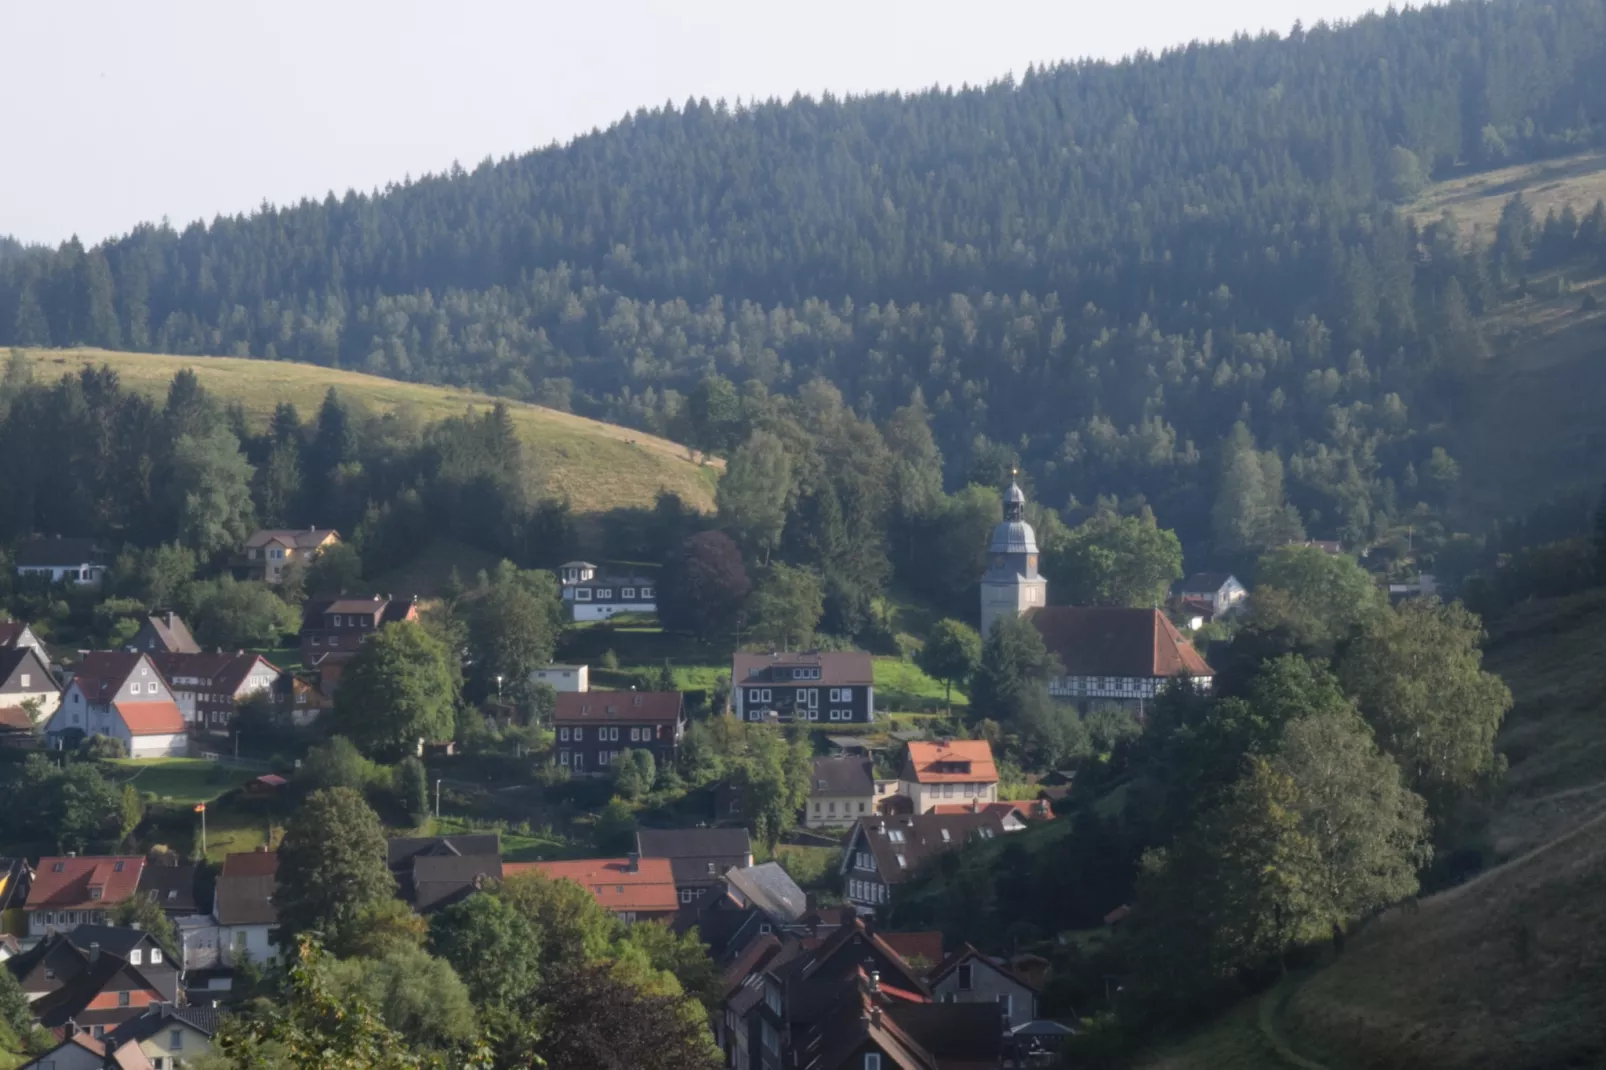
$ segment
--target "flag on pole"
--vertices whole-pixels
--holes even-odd
[[[194,810],[195,812],[204,814],[206,810],[206,805],[204,801],[195,805]]]

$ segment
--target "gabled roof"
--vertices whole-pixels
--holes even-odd
[[[631,722],[673,725],[681,719],[683,698],[681,692],[593,691],[584,692],[563,692],[558,694],[553,721],[558,724]]]
[[[984,955],[972,945],[966,943],[934,969],[929,979],[934,987],[961,965],[967,963],[988,969],[1002,977],[1033,991],[1037,990],[1035,986],[1014,972],[1011,968]]]
[[[1003,824],[998,814],[984,810],[957,814],[927,814],[865,817],[857,819],[844,860],[844,866],[856,845],[862,843],[875,857],[881,880],[890,886],[911,878],[929,858],[961,846],[973,837],[991,838],[1005,834]]]
[[[1001,1005],[995,1001],[979,1000],[973,1002],[920,1004],[894,1004],[886,1012],[904,1033],[934,1057],[942,1070],[965,1068],[991,1068],[1003,1065],[1005,1024]]]
[[[490,833],[427,837],[392,837],[387,840],[387,866],[397,873],[409,868],[411,861],[419,857],[449,857],[500,856],[500,833]]]
[[[751,841],[746,828],[690,828],[668,829],[639,828],[637,834],[637,851],[642,858],[665,858],[669,860],[676,884],[680,886],[717,883],[728,869],[746,867],[751,860]]]
[[[220,1026],[221,1015],[216,1008],[191,1006],[179,1007],[171,1003],[163,1003],[149,1007],[144,1013],[121,1024],[107,1038],[114,1044],[145,1041],[178,1024],[184,1025],[209,1038],[215,1036]]]
[[[1213,677],[1213,670],[1159,610],[1106,607],[1048,606],[1033,611],[1029,618],[1039,631],[1049,652],[1058,657],[1067,676],[1105,676],[1126,678]]]
[[[132,736],[181,734],[186,730],[182,714],[174,702],[131,702],[121,701],[112,704]]]
[[[267,529],[259,530],[247,539],[245,544],[246,548],[259,548],[273,542],[278,542],[301,549],[309,549],[316,548],[331,538],[339,540],[338,532],[328,529],[308,528],[310,529]]]
[[[193,865],[178,865],[174,866],[146,864],[137,887],[140,893],[150,898],[165,911],[180,913],[194,913],[197,908],[195,891],[197,867]]]
[[[810,796],[831,797],[860,797],[873,795],[875,785],[872,760],[859,757],[822,757],[814,759],[809,791]]]
[[[1231,574],[1224,572],[1200,572],[1189,576],[1182,584],[1180,590],[1183,595],[1207,595],[1212,596],[1218,593],[1222,587],[1236,578]]]
[[[149,615],[145,621],[152,628],[165,651],[172,653],[200,653],[200,648],[183,618],[175,613]]]
[[[20,706],[0,706],[0,734],[7,733],[31,733],[37,724],[32,718],[27,710]]]
[[[24,632],[29,630],[29,626],[26,622],[16,621],[0,621],[0,649],[9,649],[14,647],[20,640]]]
[[[81,1048],[106,1061],[103,1065],[112,1067],[116,1070],[152,1070],[152,1065],[136,1042],[126,1041],[113,1047],[108,1055],[106,1044],[85,1032],[78,1032],[35,1060],[22,1064],[20,1070],[33,1070],[38,1067],[56,1065],[57,1060],[51,1058],[66,1049]],[[72,1064],[78,1065],[76,1058]]]
[[[503,871],[508,876],[533,871],[541,872],[550,879],[566,879],[585,887],[603,908],[616,912],[673,913],[679,908],[679,901],[668,859],[639,859],[633,867],[627,858],[565,861],[504,864]]]
[[[503,865],[499,855],[420,855],[413,858],[411,875],[404,889],[411,904],[420,914],[443,908],[479,889],[485,880],[500,880],[503,876]]]
[[[25,904],[29,910],[90,909],[107,909],[135,894],[146,859],[139,856],[97,856],[63,857],[41,857]]]
[[[222,872],[216,881],[214,913],[220,925],[271,925],[277,923],[277,911],[273,901],[279,857],[275,851],[232,853],[226,856]]]
[[[794,924],[802,917],[807,908],[807,896],[779,863],[768,862],[755,866],[728,871],[725,875],[727,886],[744,900],[781,924]]]
[[[34,647],[0,648],[0,686],[10,679],[21,669],[25,669],[30,676],[29,689],[40,691],[53,690],[59,693],[59,688],[47,662]]]
[[[266,666],[277,675],[282,671],[257,653],[235,652],[152,653],[152,660],[172,687],[174,677],[193,678],[212,681],[204,689],[211,693],[235,694],[259,664]],[[184,690],[193,690],[197,685],[185,685]]]
[[[959,783],[972,782],[997,783],[998,775],[990,745],[986,740],[950,740],[934,743],[913,741],[909,743],[904,779],[926,784]]]
[[[75,566],[95,562],[104,556],[94,539],[82,538],[64,538],[59,536],[47,538],[30,538],[19,543],[14,556],[14,565],[20,567]]]
[[[873,659],[870,654],[858,651],[811,651],[807,652],[775,652],[771,653],[737,652],[733,658],[732,685],[740,687],[755,679],[770,680],[774,682],[791,682],[775,680],[770,671],[777,669],[818,668],[820,673],[818,680],[797,681],[798,685],[855,686],[871,685],[874,681]]]
[[[75,668],[70,686],[76,686],[90,704],[103,705],[114,699],[122,686],[140,665],[146,656],[140,653],[123,651],[96,651],[87,653]]]
[[[796,1050],[796,1064],[801,1070],[855,1070],[861,1064],[856,1056],[868,1041],[882,1054],[884,1070],[940,1070],[941,1064],[917,1042],[867,993],[855,991],[826,1016],[800,1034]]]
[[[38,995],[29,1006],[44,1027],[55,1029],[93,1009],[104,992],[150,990],[162,1001],[173,1002],[178,996],[178,969],[164,957],[161,962],[144,961],[134,966],[129,958],[137,947],[155,954],[159,947],[149,933],[117,926],[82,925],[70,933],[51,935],[27,953],[5,964],[22,980],[37,974],[39,965],[54,973],[56,983],[42,990],[32,989],[29,993]]]

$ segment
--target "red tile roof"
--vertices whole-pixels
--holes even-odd
[[[613,912],[672,913],[679,909],[679,901],[669,859],[640,858],[633,871],[627,858],[551,862],[507,863],[502,868],[505,877],[536,870],[551,879],[567,879],[586,888],[601,906]]]
[[[226,856],[220,876],[225,877],[259,877],[276,875],[279,860],[277,852],[273,851],[232,852]]]
[[[20,706],[2,706],[0,710],[0,730],[23,732],[31,732],[34,727],[34,723],[27,710]]]
[[[104,705],[114,697],[123,684],[136,669],[145,655],[135,652],[97,651],[88,653],[76,667],[72,683],[76,685],[90,704]]]
[[[1154,609],[1052,606],[1038,609],[1029,617],[1042,636],[1049,651],[1059,658],[1067,676],[1104,676],[1130,678],[1213,677],[1213,670],[1161,612]]]
[[[984,740],[954,740],[943,743],[909,742],[908,757],[904,776],[923,784],[978,782],[997,782],[998,774],[989,743]]]
[[[26,902],[26,909],[108,909],[136,893],[146,859],[138,856],[84,856],[80,857],[45,857],[40,859]],[[94,895],[91,889],[99,889],[100,895]]]
[[[882,931],[877,933],[883,942],[906,961],[916,958],[924,960],[930,968],[934,968],[943,961],[943,937],[941,931],[913,932],[888,932]]]
[[[555,723],[562,724],[605,722],[647,722],[673,725],[679,720],[682,710],[682,694],[677,692],[590,691],[558,693],[554,716]]]
[[[929,812],[939,814],[954,814],[978,812],[997,813],[1002,819],[1013,813],[1023,821],[1045,819],[1052,816],[1052,809],[1048,807],[1040,800],[1018,801],[1001,801],[989,803],[979,803],[973,800],[969,803],[939,804],[933,806]]]
[[[119,702],[114,705],[117,712],[133,736],[150,735],[169,735],[182,734],[185,730],[184,720],[178,706],[172,702]]]

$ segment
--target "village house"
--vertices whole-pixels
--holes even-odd
[[[909,880],[930,859],[960,846],[973,837],[987,840],[1006,833],[1001,818],[990,810],[953,814],[929,813],[858,819],[845,846],[839,870],[843,898],[865,913],[891,901],[892,888]]]
[[[589,667],[585,665],[549,665],[538,667],[530,672],[530,682],[534,684],[545,684],[560,693],[573,692],[585,692],[589,690]]]
[[[246,540],[243,551],[232,563],[237,578],[277,585],[284,580],[288,571],[295,567],[306,568],[324,549],[341,542],[337,531],[312,529],[266,529],[257,531]]]
[[[193,732],[226,736],[240,704],[256,695],[272,698],[283,672],[260,655],[241,652],[215,653],[158,653],[151,656],[174,693],[185,723]]]
[[[45,1029],[58,1030],[74,1025],[99,1039],[153,1005],[177,1000],[180,974],[150,933],[132,928],[84,923],[69,933],[56,933],[6,963],[30,1001],[30,1010]]]
[[[46,725],[46,733],[58,747],[69,733],[84,735],[104,735],[121,741],[129,758],[183,756],[189,751],[185,722],[174,695],[150,656],[142,653],[99,651],[88,653],[78,665],[57,710]]]
[[[563,567],[559,576],[586,575],[571,581],[564,578],[561,589],[563,600],[571,608],[573,621],[580,622],[606,620],[622,613],[656,615],[656,579],[643,576],[596,577],[594,567],[582,562],[573,562]]]
[[[504,873],[500,852],[499,833],[420,837],[392,837],[387,840],[387,865],[396,881],[399,897],[420,914],[428,914],[451,905],[471,895],[488,881],[501,879]]]
[[[1006,1027],[1017,1026],[1036,1019],[1038,989],[1005,964],[983,955],[972,946],[967,944],[934,969],[927,979],[935,999],[944,1003],[989,1002],[999,1004]]]
[[[406,601],[376,595],[369,598],[340,598],[309,601],[303,611],[303,625],[300,634],[300,652],[303,665],[318,671],[318,689],[332,698],[344,668],[365,640],[386,624],[418,618],[416,598]]]
[[[56,537],[34,538],[19,542],[13,558],[16,575],[21,579],[42,578],[53,584],[66,583],[81,587],[99,587],[106,571],[105,555],[93,539]]]
[[[900,776],[901,792],[910,799],[912,812],[918,814],[928,813],[943,803],[992,803],[997,801],[998,775],[990,744],[985,740],[946,740],[939,742],[910,741],[907,745],[907,756]]]
[[[139,629],[126,645],[124,649],[152,654],[196,654],[202,652],[188,626],[181,616],[170,611],[162,614],[145,616]]]
[[[126,1041],[115,1047],[95,1038],[91,1033],[74,1031],[57,1045],[35,1059],[21,1064],[16,1070],[155,1070],[153,1064],[147,1059],[137,1043]]]
[[[275,851],[260,850],[228,854],[215,885],[213,914],[217,927],[215,942],[219,966],[232,969],[245,960],[261,963],[277,956],[278,919],[274,898],[279,857]],[[200,944],[206,940],[206,935],[197,933],[196,940]]]
[[[25,647],[30,647],[38,651],[41,657],[49,658],[45,646],[27,623],[18,621],[0,620],[0,651],[13,650]]]
[[[1178,596],[1184,617],[1200,617],[1206,622],[1225,616],[1241,607],[1247,597],[1247,590],[1232,574],[1217,572],[1195,573],[1181,583]]]
[[[45,724],[61,704],[61,691],[45,657],[33,645],[0,650],[0,729],[9,728],[30,732]]]
[[[731,701],[736,719],[747,721],[869,723],[874,720],[874,685],[873,660],[869,654],[855,651],[839,652],[806,652],[736,653],[733,658]]]
[[[778,862],[769,862],[725,872],[720,888],[693,902],[691,913],[683,910],[674,926],[682,931],[695,925],[711,956],[718,963],[728,963],[743,955],[752,942],[768,935],[801,931],[808,908],[807,896]]]
[[[180,1070],[207,1055],[220,1024],[220,1013],[213,1007],[185,1006],[164,1003],[149,1008],[140,1015],[121,1024],[108,1038],[108,1046],[118,1048],[131,1043],[136,1045],[154,1070]]]
[[[720,888],[728,870],[748,868],[753,862],[750,837],[746,828],[683,828],[667,829],[637,828],[637,854],[643,859],[664,859],[669,861],[679,901],[683,906],[693,905],[711,891]]]
[[[673,763],[687,727],[681,692],[590,691],[560,693],[554,710],[558,764],[579,775],[608,773],[623,750],[649,750],[659,769]]]
[[[680,906],[669,859],[643,859],[634,853],[626,857],[547,862],[507,863],[503,865],[504,876],[511,877],[534,870],[553,880],[570,880],[590,892],[598,904],[625,922],[672,920]]]
[[[877,803],[899,792],[899,781],[874,776],[874,761],[866,757],[842,756],[814,758],[813,762],[810,792],[805,804],[802,825],[813,828],[848,826],[859,817],[877,812]]]
[[[35,869],[25,905],[29,935],[38,937],[74,931],[79,925],[104,923],[108,914],[125,900],[136,894],[146,860],[138,856],[68,856],[43,856]]]
[[[178,864],[170,865],[147,861],[138,884],[138,893],[156,903],[170,919],[199,913],[196,890],[198,866],[191,864]]]

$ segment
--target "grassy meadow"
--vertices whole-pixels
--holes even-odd
[[[183,368],[193,370],[205,388],[228,401],[240,403],[252,419],[264,426],[278,402],[295,403],[304,419],[312,417],[330,386],[375,411],[406,411],[425,423],[492,406],[500,399],[464,390],[392,380],[354,372],[301,363],[222,357],[185,357],[79,349],[25,349],[38,379],[53,380],[87,365],[110,365],[128,387],[156,397],[164,396],[172,377]],[[645,433],[522,402],[506,401],[543,481],[545,494],[568,499],[576,514],[593,514],[626,507],[651,507],[661,489],[675,492],[693,509],[710,511],[720,462],[696,463],[686,447]]]

